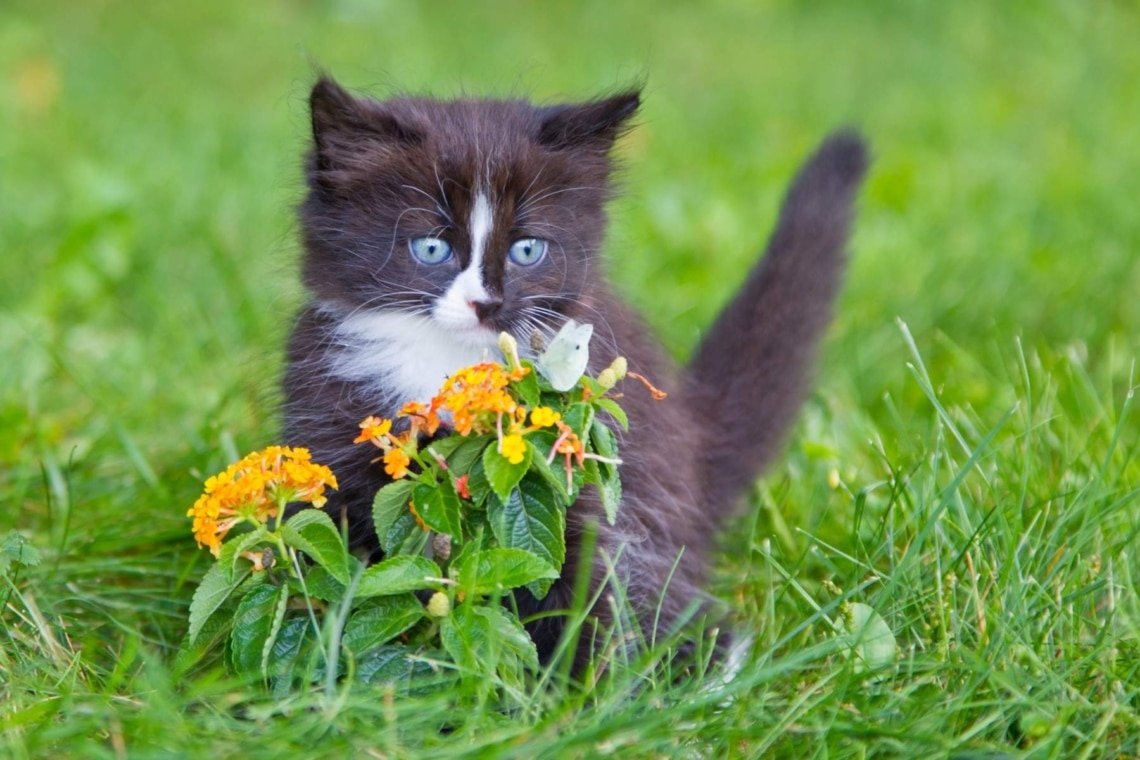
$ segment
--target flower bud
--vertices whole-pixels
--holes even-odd
[[[508,333],[504,331],[500,333],[498,341],[498,346],[501,352],[506,356],[513,357],[517,354],[518,348],[517,341]]]
[[[608,390],[614,386],[626,376],[628,369],[628,363],[625,357],[619,356],[613,360],[610,366],[600,372],[597,378],[598,383],[605,389]]]
[[[432,595],[427,605],[427,611],[432,617],[441,618],[445,617],[449,614],[451,606],[449,596],[443,592],[437,592]]]
[[[450,534],[436,533],[432,537],[432,550],[434,557],[440,560],[445,561],[450,558],[452,542]]]

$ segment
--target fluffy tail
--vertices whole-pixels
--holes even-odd
[[[727,513],[780,448],[808,390],[813,356],[831,317],[833,302],[841,283],[853,201],[869,162],[862,137],[853,132],[838,132],[829,137],[800,170],[788,192],[764,257],[754,268],[738,294],[713,325],[686,370],[685,389],[689,402],[708,422],[709,437],[704,448],[705,498],[721,514]]]

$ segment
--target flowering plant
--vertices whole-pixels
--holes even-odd
[[[372,416],[362,421],[356,443],[377,448],[375,463],[392,479],[374,497],[373,520],[384,559],[366,567],[351,554],[331,518],[320,509],[337,483],[333,472],[311,461],[307,450],[274,447],[252,454],[206,482],[205,491],[190,511],[196,539],[218,558],[193,597],[185,653],[192,657],[224,639],[230,664],[239,672],[260,675],[281,688],[316,672],[331,680],[353,670],[362,680],[407,683],[420,672],[517,682],[526,668],[538,666],[536,650],[520,621],[503,599],[522,586],[541,599],[559,576],[566,557],[566,512],[586,486],[594,487],[608,521],[615,520],[621,493],[617,438],[609,424],[627,425],[612,388],[627,375],[626,360],[618,358],[595,378],[584,374],[589,328],[570,322],[535,362],[521,359],[515,341],[505,333],[499,340],[505,363],[487,361],[456,371],[429,402],[409,402],[391,420]],[[282,521],[286,503],[307,502],[318,509],[305,509]],[[229,538],[230,530],[244,522],[251,530]]]

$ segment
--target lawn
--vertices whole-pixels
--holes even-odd
[[[1140,9],[1125,1],[932,2],[478,3],[313,2],[73,3],[14,0],[0,7],[0,534],[16,528],[43,554],[39,566],[0,569],[0,757],[304,756],[1113,757],[1140,754],[1139,465],[1134,363],[1140,351]],[[611,276],[678,357],[685,357],[760,251],[796,165],[829,130],[848,123],[862,129],[876,153],[854,234],[852,267],[811,396],[793,438],[723,542],[715,587],[757,641],[749,663],[732,683],[676,678],[645,663],[629,663],[587,690],[536,678],[532,689],[484,702],[465,692],[407,697],[351,684],[273,696],[218,669],[174,671],[190,597],[210,558],[195,547],[185,514],[207,474],[276,439],[282,346],[302,297],[295,269],[307,89],[320,69],[378,96],[401,91],[581,98],[644,79],[647,93],[638,128],[621,143],[626,195],[614,203],[607,252]],[[847,655],[834,630],[856,602],[877,611],[898,641],[898,664],[869,676]]]

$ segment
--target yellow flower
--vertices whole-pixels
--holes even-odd
[[[519,464],[523,461],[526,450],[526,445],[521,435],[517,434],[512,434],[504,437],[501,444],[500,453],[512,464]]]
[[[531,411],[530,418],[531,424],[537,427],[548,427],[558,422],[561,418],[560,413],[553,410],[549,407],[543,406],[538,407]]]
[[[402,450],[398,448],[393,448],[385,453],[383,457],[385,472],[395,479],[399,479],[405,477],[408,471],[407,467],[410,463],[410,457]]]
[[[308,449],[272,446],[258,452],[252,453],[220,473],[207,479],[203,493],[187,513],[193,520],[192,530],[199,547],[206,546],[216,558],[219,554],[222,540],[235,525],[243,521],[261,523],[276,517],[285,504],[296,501],[307,502],[319,507],[326,503],[325,488],[338,488],[335,476],[327,467],[312,462]]]

